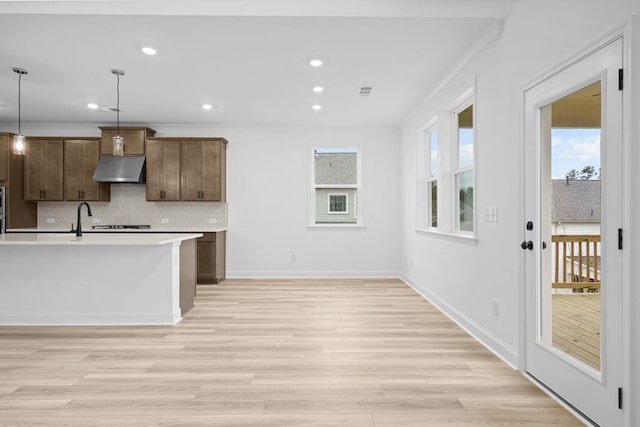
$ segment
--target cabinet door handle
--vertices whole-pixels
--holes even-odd
[[[43,198],[43,193],[41,189],[39,192],[39,197],[42,198]]]
[[[78,198],[81,199],[82,198],[80,189],[78,192]]]
[[[47,193],[45,189],[43,192],[43,193],[45,200],[47,197]]]

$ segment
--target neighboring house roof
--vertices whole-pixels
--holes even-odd
[[[601,211],[600,209],[601,201],[600,197],[601,191],[601,180],[552,180],[553,205],[552,218],[552,222],[600,222]]]
[[[315,153],[315,181],[316,185],[328,185],[357,184],[357,153]]]

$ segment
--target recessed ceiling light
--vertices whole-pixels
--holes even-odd
[[[323,92],[324,88],[321,86],[316,86],[312,88],[313,92],[318,93],[319,93]]]
[[[89,109],[95,110],[99,108],[99,105],[95,103],[88,103],[87,106]]]
[[[312,109],[315,111],[320,111],[322,108],[322,106],[318,104],[316,104],[312,106]]]
[[[313,67],[319,67],[323,65],[323,61],[319,59],[312,59],[309,64]]]
[[[155,55],[157,54],[157,50],[151,47],[144,47],[140,50],[144,53],[148,55]]]
[[[202,109],[206,110],[209,111],[207,110],[211,110],[213,109],[213,105],[211,104],[202,104]]]

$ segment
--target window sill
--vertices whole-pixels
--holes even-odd
[[[442,232],[433,230],[424,229],[420,229],[416,228],[415,232],[437,238],[476,246],[478,243],[478,239],[473,235],[468,235],[453,233]]]
[[[366,228],[366,226],[361,224],[311,224],[307,226],[307,229],[358,229],[362,229]]]

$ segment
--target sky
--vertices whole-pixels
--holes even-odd
[[[573,169],[581,170],[585,166],[594,166],[597,172],[600,167],[600,129],[566,129],[552,129],[552,175],[553,179],[565,179],[566,173]]]

